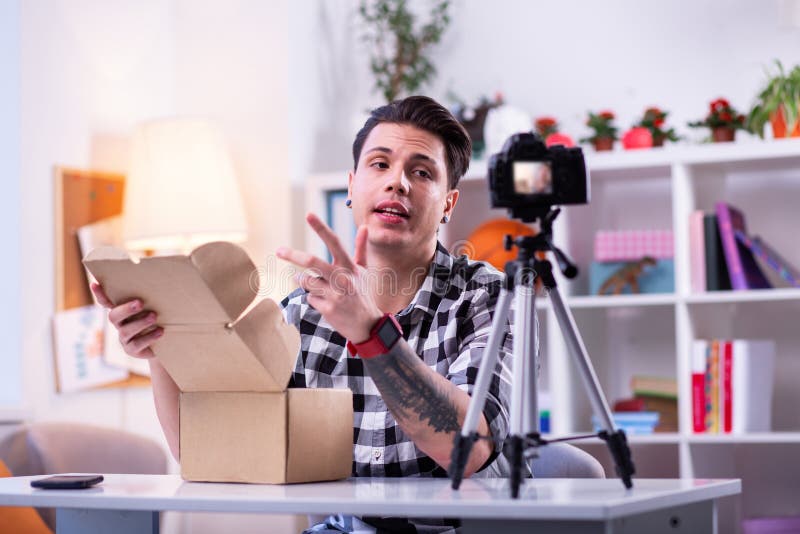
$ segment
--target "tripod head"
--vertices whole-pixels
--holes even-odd
[[[524,264],[539,261],[536,257],[536,252],[552,252],[556,259],[559,269],[566,278],[571,279],[575,278],[579,272],[577,267],[564,252],[553,244],[552,239],[553,232],[552,227],[554,221],[561,212],[561,208],[551,207],[534,208],[528,212],[529,217],[524,218],[523,222],[534,222],[539,221],[540,232],[534,236],[520,236],[514,239],[510,235],[506,235],[504,241],[504,249],[510,251],[515,244],[519,248],[517,261]]]

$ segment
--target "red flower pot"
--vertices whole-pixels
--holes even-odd
[[[722,142],[731,142],[735,140],[736,129],[724,126],[719,127],[712,128],[712,137],[713,141],[717,143]]]
[[[609,151],[613,149],[614,141],[613,137],[599,137],[594,140],[593,143],[594,148],[596,152],[605,151]]]
[[[667,136],[661,135],[655,135],[653,136],[652,137],[652,146],[655,147],[662,147],[664,144],[666,137]]]

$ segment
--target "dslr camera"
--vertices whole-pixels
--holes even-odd
[[[505,143],[501,152],[490,156],[488,174],[492,208],[509,208],[512,217],[527,222],[533,222],[546,215],[554,205],[577,204],[588,204],[590,197],[590,180],[581,148],[569,148],[559,145],[548,148],[538,135],[531,133],[518,133],[509,138]]]

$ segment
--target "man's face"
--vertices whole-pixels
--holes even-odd
[[[380,123],[372,129],[363,146],[355,173],[351,172],[349,176],[349,196],[357,225],[365,224],[368,228],[368,241],[371,246],[415,250],[435,242],[437,228],[443,216],[451,214],[458,197],[458,190],[449,191],[444,144],[438,136],[410,125],[389,123]]]

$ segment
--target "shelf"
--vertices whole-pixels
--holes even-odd
[[[627,436],[627,441],[631,444],[676,444],[680,443],[681,439],[680,435],[676,433],[668,433],[655,433],[651,435],[639,435]]]
[[[688,295],[685,299],[688,304],[738,303],[745,302],[800,301],[800,289],[796,288],[779,288],[775,289],[748,290],[730,291],[718,291]]]
[[[791,263],[800,262],[792,229],[797,226],[800,200],[800,139],[764,141],[748,137],[735,143],[705,144],[678,143],[646,150],[595,152],[590,148],[583,150],[592,181],[592,201],[589,205],[566,206],[554,229],[556,244],[567,250],[578,265],[588,266],[593,259],[594,232],[601,229],[672,229],[675,242],[675,289],[674,293],[600,296],[589,294],[588,276],[560,281],[564,304],[570,308],[607,401],[630,397],[630,377],[639,374],[675,377],[679,383],[679,420],[686,431],[628,436],[641,477],[727,477],[743,478],[752,490],[742,498],[747,514],[795,511],[798,470],[794,457],[800,448],[800,395],[795,378],[800,375],[800,331],[791,320],[800,313],[800,288],[789,288],[773,273],[767,274],[776,289],[691,293],[690,214],[695,210],[713,211],[717,202],[724,201],[738,207],[746,214],[751,232],[765,237],[776,250],[783,251]],[[691,348],[693,339],[771,339],[776,342],[772,427],[781,431],[743,434],[695,434],[691,432]],[[544,382],[552,400],[551,425],[559,434],[592,433],[587,427],[593,411],[557,321],[548,299],[537,293]],[[468,238],[479,223],[495,218],[508,218],[507,210],[491,208],[488,196],[487,159],[472,161],[462,184],[458,210],[443,234],[446,246]],[[319,176],[310,186],[311,206],[323,208],[324,189],[344,187],[347,172]],[[571,442],[597,456],[610,476],[615,471],[605,442],[595,437]]]
[[[650,294],[628,295],[619,295],[597,296],[593,295],[585,296],[565,297],[565,302],[570,308],[577,309],[600,308],[629,307],[662,306],[674,305],[677,301],[676,294]]]
[[[775,443],[800,443],[800,432],[767,432],[765,433],[737,434],[695,434],[689,437],[688,442],[694,444],[724,444],[728,443],[732,444],[745,443],[762,443],[766,444]]]
[[[781,139],[768,141],[754,140],[731,143],[713,143],[696,145],[680,144],[670,144],[664,147],[628,151],[621,149],[600,153],[584,148],[585,159],[590,170],[597,177],[603,177],[614,171],[641,170],[645,172],[655,169],[662,169],[668,172],[673,164],[704,165],[737,164],[750,161],[756,162],[768,160],[775,164],[785,160],[791,163],[800,163],[800,139]],[[487,159],[471,161],[468,173],[462,178],[466,180],[486,179],[487,169]]]
[[[681,442],[681,436],[677,433],[657,433],[646,435],[625,435],[629,444],[677,444]],[[576,441],[575,443],[606,446],[606,442],[598,438],[587,438],[586,440]]]
[[[767,432],[763,433],[739,434],[693,434],[687,437],[677,433],[656,433],[648,435],[627,435],[627,441],[631,444],[678,444],[684,442],[692,444],[779,444],[784,443],[791,444],[800,443],[800,432]],[[575,443],[594,445],[606,445],[600,438],[589,438]]]

